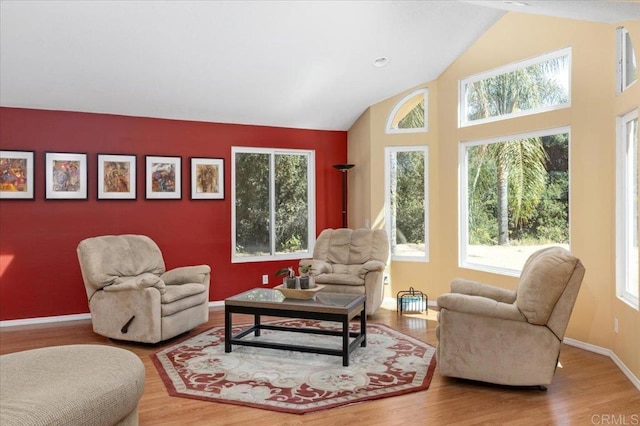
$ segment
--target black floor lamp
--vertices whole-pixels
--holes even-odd
[[[332,166],[339,170],[342,174],[342,227],[345,228],[347,227],[347,171],[354,167],[354,164],[336,164]]]

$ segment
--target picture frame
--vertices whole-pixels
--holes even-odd
[[[35,200],[35,188],[34,181],[35,177],[34,160],[35,155],[34,151],[0,150],[0,199],[5,200]]]
[[[191,200],[198,200],[202,199],[211,200],[221,200],[225,198],[224,173],[224,159],[220,158],[213,158],[191,157]]]
[[[56,199],[65,199],[86,200],[88,196],[87,171],[88,167],[86,153],[45,152],[45,199],[49,200]]]
[[[145,163],[146,171],[145,169],[146,178],[145,182],[146,194],[146,199],[182,199],[181,186],[181,166],[182,158],[179,156],[155,156],[147,155]]]
[[[136,200],[136,167],[137,155],[107,154],[98,154],[97,161],[97,171],[98,175],[97,184],[97,198],[100,200]]]

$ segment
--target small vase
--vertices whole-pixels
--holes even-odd
[[[310,285],[310,277],[308,276],[300,276],[299,279],[300,285],[300,289],[307,289],[311,288]]]
[[[297,281],[295,277],[288,277],[284,279],[284,284],[286,288],[291,289],[295,289],[296,287],[296,281]]]

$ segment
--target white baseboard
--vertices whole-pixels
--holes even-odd
[[[41,324],[62,322],[82,320],[91,319],[90,313],[84,313],[82,314],[77,314],[57,316],[32,318],[0,321],[0,328],[16,326]]]
[[[609,357],[638,390],[640,391],[640,380],[633,373],[619,358],[612,350],[598,346],[576,340],[571,338],[565,337],[563,343],[591,352]]]
[[[631,371],[619,358],[614,352],[609,349],[583,342],[565,336],[563,343],[591,352],[609,357],[640,392],[640,380]],[[65,315],[59,316],[43,317],[0,321],[0,328],[17,326],[64,322],[91,319],[90,313],[84,313],[82,314]],[[224,301],[209,301],[209,307],[217,307],[224,306]],[[436,302],[430,300],[427,305],[432,308],[437,306]],[[395,303],[395,298],[385,298],[385,302],[389,301]]]

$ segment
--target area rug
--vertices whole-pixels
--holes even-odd
[[[224,353],[224,327],[216,327],[184,341],[162,349],[150,355],[170,395],[253,407],[282,412],[302,414],[369,400],[393,396],[428,389],[435,367],[435,347],[380,324],[367,324],[367,347],[358,347],[350,356],[350,366],[342,367],[342,357],[235,345],[230,353]],[[260,337],[247,336],[243,339],[264,339],[282,343],[341,348],[341,337],[263,330]],[[274,321],[269,323],[294,327],[309,327],[321,329],[337,329],[338,323],[296,319]],[[234,327],[234,334],[245,327]],[[353,325],[354,331],[359,328],[359,323]]]

